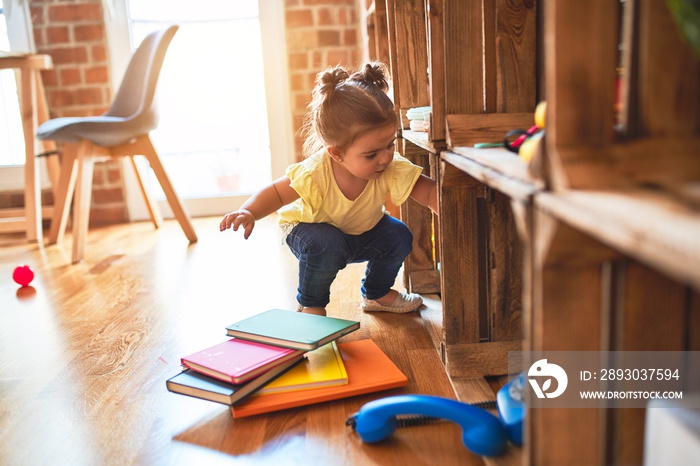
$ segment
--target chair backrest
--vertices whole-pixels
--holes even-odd
[[[150,33],[142,42],[132,56],[117,93],[105,115],[131,119],[143,119],[152,123],[153,128],[157,123],[157,116],[156,109],[153,103],[158,80],[166,52],[179,26],[173,25],[165,29]]]

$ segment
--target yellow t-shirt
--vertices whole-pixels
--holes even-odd
[[[324,150],[302,161],[287,168],[286,175],[291,180],[291,186],[301,197],[278,210],[280,224],[286,232],[299,223],[328,223],[335,226],[347,234],[358,235],[372,229],[379,221],[385,213],[384,204],[388,194],[395,205],[399,205],[407,200],[423,169],[396,153],[392,162],[380,177],[369,181],[360,196],[354,201],[347,199],[338,186],[333,174],[331,157]]]

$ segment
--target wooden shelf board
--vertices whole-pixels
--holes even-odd
[[[407,130],[403,130],[401,136],[403,138],[417,146],[418,146],[429,152],[436,154],[447,148],[447,146],[444,140],[436,141],[430,141],[427,132],[419,132]]]
[[[542,181],[532,178],[528,173],[526,164],[514,154],[504,149],[497,148],[493,149],[476,149],[472,147],[456,147],[449,151],[441,152],[441,158],[478,180],[492,188],[502,192],[514,199],[526,201],[535,193],[543,189],[544,185]]]
[[[449,378],[468,378],[484,376],[498,376],[508,374],[508,353],[512,351],[522,351],[522,340],[504,340],[502,341],[494,341],[474,343],[462,343],[446,344],[446,367]]]
[[[644,264],[661,271],[674,279],[700,290],[700,236],[700,212],[664,192],[640,189],[629,191],[568,191],[553,193],[540,193],[534,198],[537,207],[605,244]]]

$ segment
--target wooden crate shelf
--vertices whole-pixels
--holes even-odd
[[[409,198],[400,208],[401,219],[408,225],[413,234],[413,249],[404,262],[404,284],[410,292],[425,294],[440,293],[439,252],[439,225],[437,217],[427,208]],[[438,177],[439,168],[436,154],[428,151],[406,139],[399,139],[398,150],[402,155],[415,164],[424,167],[423,174],[434,179]]]
[[[442,152],[441,158],[485,184],[506,194],[512,198],[523,201],[529,201],[534,193],[544,188],[542,180],[533,178],[528,172],[527,165],[515,154],[504,149],[493,148],[489,149],[476,149],[472,147],[455,147],[448,151]]]
[[[688,284],[700,291],[700,211],[661,191],[638,189],[631,191],[567,191],[554,194],[544,192],[536,198],[537,207],[615,250],[667,275],[679,282]]]
[[[434,247],[439,264],[442,311],[441,353],[457,395],[477,377],[507,372],[507,352],[515,349],[587,351],[700,350],[700,156],[700,62],[681,37],[664,0],[567,2],[551,0],[494,1],[420,0],[387,0],[388,43],[398,111],[420,106],[432,106],[430,133],[402,132],[405,153],[424,165],[439,183],[440,209]],[[545,409],[529,411],[522,460],[526,464],[642,464],[643,456],[644,410]],[[515,155],[502,149],[474,149],[474,142],[499,142],[509,129],[527,129],[532,125],[536,102],[547,100],[547,121],[538,175]]]
[[[447,146],[444,140],[430,140],[429,136],[427,132],[418,132],[404,129],[401,134],[401,137],[429,153],[436,154],[447,148]]]

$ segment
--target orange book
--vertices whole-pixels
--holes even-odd
[[[350,342],[337,343],[348,375],[348,383],[343,385],[290,392],[265,394],[249,398],[231,407],[231,411],[234,418],[239,418],[334,400],[369,393],[400,387],[407,385],[408,379],[399,369],[371,339],[367,339]]]

